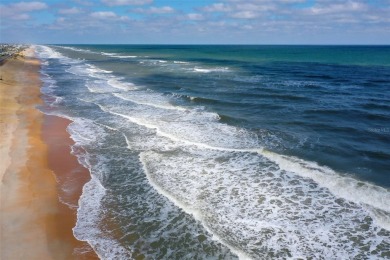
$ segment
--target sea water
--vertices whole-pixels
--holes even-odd
[[[72,148],[80,163],[90,170],[92,179],[84,186],[77,214],[77,224],[73,231],[77,239],[87,241],[102,259],[256,259],[279,258],[350,259],[385,259],[390,257],[390,46],[302,46],[90,45],[35,46],[37,55],[42,61],[43,92],[46,105],[41,107],[43,113],[56,115],[73,120],[67,130],[76,143]]]

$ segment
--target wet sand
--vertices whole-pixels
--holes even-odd
[[[0,84],[0,222],[0,259],[97,259],[96,255],[86,243],[76,240],[73,235],[72,228],[75,224],[76,216],[77,202],[82,190],[82,186],[89,180],[89,172],[78,163],[76,157],[70,154],[70,147],[73,143],[65,129],[71,121],[52,116],[45,116],[35,108],[42,103],[40,90],[41,84],[39,73],[40,64],[38,60],[33,57],[33,52],[29,50],[24,52],[25,58],[10,59],[0,66],[1,79]],[[61,195],[68,205],[58,201]]]

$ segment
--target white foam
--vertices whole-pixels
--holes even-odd
[[[66,71],[76,75],[81,76],[85,76],[84,80],[87,80],[86,86],[90,92],[95,93],[109,93],[114,92],[118,90],[125,90],[123,91],[135,90],[138,88],[132,83],[128,82],[124,82],[122,78],[112,75],[112,71],[102,69],[97,67],[97,66],[86,63],[82,64],[73,65]]]
[[[112,79],[108,79],[107,83],[111,86],[115,88],[127,91],[130,90],[135,90],[138,88],[132,83],[120,81],[120,79],[116,78],[110,78]]]
[[[140,153],[140,161],[142,162],[143,168],[149,182],[157,192],[166,197],[171,201],[178,207],[184,210],[188,214],[192,215],[196,220],[206,224],[204,219],[203,220],[203,215],[196,207],[192,207],[188,205],[177,199],[165,190],[160,188],[157,182],[152,177],[146,166],[147,164],[147,160],[146,153]],[[252,258],[244,252],[230,245],[226,244],[233,253],[237,255],[240,259],[245,260]],[[215,234],[213,234],[213,239],[219,241],[223,241],[222,237]],[[209,226],[205,225],[208,232],[213,233],[208,227]]]
[[[52,106],[60,104],[62,102],[63,102],[64,99],[61,97],[57,97],[59,96],[55,97],[55,101],[54,101],[52,105],[51,103]]]
[[[264,81],[264,76],[262,75],[246,76],[248,75],[242,76],[238,76],[238,75],[233,78],[236,81],[248,83],[256,83]]]
[[[64,56],[58,52],[53,50],[52,48],[45,46],[39,46],[41,45],[37,46],[37,54],[39,58],[48,59],[62,59],[66,57]]]
[[[123,82],[119,79],[114,77],[109,77],[105,79],[102,77],[98,76],[94,78],[100,78],[96,80],[92,80],[92,79],[87,81],[86,86],[91,93],[111,93],[115,92],[119,90],[125,91],[136,90],[137,88],[134,84],[125,82]]]
[[[137,104],[163,109],[175,110],[186,111],[186,108],[171,105],[167,99],[161,95],[159,94],[154,94],[142,92],[137,92],[139,93],[132,92],[130,96],[129,93],[123,94],[117,93],[113,93],[113,95],[121,99],[125,100],[130,101]]]
[[[151,65],[156,66],[156,65],[160,67],[167,67],[169,64],[170,63],[166,60],[149,59],[142,59],[144,60],[140,60],[139,63],[142,64]],[[146,57],[147,56],[143,57],[146,58]]]
[[[100,52],[101,54],[106,56],[119,55],[116,53],[110,53],[104,52]]]
[[[110,74],[113,72],[111,71],[106,70],[102,69],[101,69],[95,66],[90,64],[86,64],[87,70],[88,71],[93,74],[100,73],[106,74]]]
[[[94,52],[88,49],[82,49],[74,47],[64,46],[57,46],[61,48],[70,50],[79,52],[90,53],[97,53],[95,52]]]
[[[131,259],[131,253],[113,240],[102,235],[102,231],[97,224],[104,215],[103,210],[101,207],[101,201],[107,192],[97,179],[92,175],[91,181],[84,185],[82,194],[79,201],[79,207],[77,211],[77,215],[78,217],[76,225],[73,229],[73,233],[76,238],[81,241],[87,241],[98,255],[100,259]]]
[[[44,99],[48,106],[53,107],[58,106],[62,101],[63,103],[64,98],[55,95],[54,92],[57,87],[57,81],[55,80],[49,75],[45,73],[41,70],[40,72],[42,81],[44,83],[40,91],[41,91],[42,94],[45,94]]]
[[[264,150],[263,148],[250,148],[252,149],[243,148],[219,147],[202,142],[191,141],[195,139],[187,131],[187,136],[182,136],[170,134],[175,131],[165,131],[160,127],[145,120],[136,118],[119,113],[111,112],[127,119],[136,124],[152,129],[156,129],[156,134],[184,144],[212,150],[232,152],[243,152],[256,153],[269,159],[274,162],[282,169],[287,171],[291,171],[301,176],[310,178],[322,186],[327,188],[335,195],[353,202],[366,204],[378,209],[390,212],[390,193],[387,189],[350,178],[344,177],[330,169],[326,167],[321,167],[314,163],[305,161],[297,158],[284,156]],[[389,223],[381,226],[388,229]],[[376,215],[372,213],[372,217],[376,220]],[[217,127],[213,133],[218,133]],[[234,142],[239,143],[238,141],[230,138]],[[192,129],[196,131],[195,125]],[[377,223],[383,222],[383,218],[382,220]]]
[[[79,76],[85,76],[93,78],[101,79],[105,79],[110,76],[111,76],[112,71],[101,69],[93,65],[85,63],[81,63],[83,64],[76,64],[69,67],[66,71]]]
[[[390,238],[384,233],[377,233],[381,229],[367,220],[368,214],[361,206],[340,199],[308,178],[298,177],[290,171],[285,171],[264,157],[253,153],[208,150],[202,149],[188,150],[178,153],[165,153],[150,151],[143,152],[140,157],[149,180],[159,193],[167,197],[177,205],[200,221],[219,240],[230,248],[237,254],[245,254],[244,258],[300,258],[305,257],[322,258],[348,258],[359,255],[369,256],[372,252],[362,249],[369,242],[373,251],[390,242]]]
[[[226,67],[209,68],[204,68],[197,67],[193,68],[193,71],[196,72],[203,73],[220,72],[226,72],[230,71],[230,69]]]
[[[88,90],[92,93],[104,93],[111,92],[111,89],[107,89],[107,88],[104,83],[105,82],[101,83],[100,81],[90,81],[88,82],[87,82],[85,86],[86,86]]]
[[[124,59],[129,58],[136,58],[139,56],[131,55],[123,55],[116,53],[110,53],[104,52],[100,52],[101,55],[102,53],[102,55],[116,58],[120,58]]]
[[[372,248],[380,247],[389,242],[385,232],[377,238],[379,229],[388,227],[385,216],[388,211],[389,191],[373,185],[363,184],[351,178],[346,178],[331,170],[296,158],[279,155],[256,147],[248,149],[246,144],[240,141],[251,138],[245,135],[229,136],[235,128],[227,127],[228,131],[219,132],[225,125],[209,119],[208,123],[212,128],[202,128],[199,122],[205,123],[206,119],[198,116],[181,114],[179,125],[176,121],[164,122],[163,117],[158,110],[148,110],[144,108],[136,113],[121,111],[101,105],[102,110],[126,119],[133,123],[155,131],[156,135],[171,141],[171,151],[166,153],[155,143],[165,143],[152,138],[151,144],[144,146],[136,144],[136,138],[132,140],[126,139],[129,149],[143,148],[147,151],[140,154],[148,178],[159,193],[165,196],[197,219],[224,244],[237,254],[244,254],[243,258],[250,256],[257,259],[258,239],[262,241],[262,252],[274,252],[281,257],[286,257],[285,249],[294,257],[310,256],[316,258],[323,256],[330,258],[338,257],[345,258],[361,254],[367,254],[367,251],[362,251],[352,243],[343,242],[346,232],[358,233],[370,241]],[[209,140],[210,133],[216,136],[216,140]],[[175,144],[182,152],[173,152]],[[381,219],[372,213],[382,212]],[[362,228],[357,223],[364,223],[368,229]],[[368,217],[374,218],[374,223],[367,222]],[[220,187],[230,192],[221,194]],[[363,247],[364,240],[358,240],[359,245]],[[350,197],[360,194],[361,198]],[[369,207],[374,207],[377,211],[370,210]],[[347,241],[353,241],[350,236]],[[224,139],[230,141],[225,144]],[[371,204],[372,199],[377,201]],[[272,234],[270,240],[268,233]],[[219,159],[226,157],[231,159]]]
[[[139,56],[129,55],[112,55],[112,57],[121,58],[125,59],[128,58],[136,58]]]
[[[245,151],[249,151],[256,152],[259,148],[255,148],[258,145],[257,140],[253,140],[252,138],[248,138],[250,134],[244,130],[223,124],[215,124],[218,119],[212,114],[210,115],[214,117],[215,122],[213,122],[213,118],[207,113],[199,113],[200,117],[194,117],[193,112],[179,114],[179,121],[167,121],[158,118],[159,114],[153,115],[156,117],[148,116],[150,118],[130,116],[113,110],[99,104],[98,105],[102,110],[127,119],[132,122],[150,129],[155,129],[157,134],[175,141],[190,145],[202,147],[208,149],[217,149],[221,151],[243,151],[239,146],[255,147],[250,149],[245,149]],[[219,147],[214,145],[218,143],[226,145]],[[216,135],[210,136],[207,134],[211,132]],[[210,119],[209,123],[206,122]],[[188,122],[185,122],[187,118]]]
[[[61,63],[72,64],[76,64],[81,62],[80,60],[76,59],[72,59],[63,55],[60,53],[49,47],[41,45],[37,45],[35,49],[36,53],[38,58],[42,59],[45,64],[48,65],[50,61],[54,59],[60,61]]]
[[[263,151],[261,154],[277,164],[282,170],[291,171],[304,177],[310,178],[322,186],[328,188],[334,195],[363,205],[366,204],[378,209],[389,212],[390,213],[390,190],[375,185],[348,177],[344,177],[340,174],[327,167],[321,166],[314,162],[310,162],[294,157],[281,155],[268,151]],[[389,229],[390,222],[382,228]]]
[[[95,124],[93,121],[85,119],[75,119],[71,120],[73,121],[68,127],[68,131],[75,142],[80,145],[86,145],[92,143],[97,144],[102,141],[101,140],[105,138],[106,135],[105,131],[98,127],[97,128]]]
[[[179,125],[175,122],[167,122],[161,121],[156,118],[147,119],[128,115],[100,106],[105,111],[125,118],[134,123],[151,129],[155,129],[157,135],[161,136],[186,145],[195,146],[200,148],[220,151],[257,153],[276,163],[282,170],[291,171],[301,176],[309,178],[324,187],[329,189],[334,195],[357,203],[369,205],[377,209],[390,212],[390,193],[387,189],[348,177],[342,177],[342,175],[326,167],[322,167],[313,162],[308,162],[298,158],[280,155],[263,149],[262,147],[256,146],[257,142],[243,143],[242,140],[250,139],[251,137],[240,131],[232,127],[215,122],[204,125],[197,125],[196,122],[203,119],[191,117],[191,124],[187,125],[185,115],[180,118]],[[212,140],[207,139],[209,133],[213,133]],[[247,148],[249,143],[253,145],[253,148]],[[229,140],[229,143],[223,142],[224,139]],[[236,136],[233,132],[237,132]],[[375,218],[375,214],[371,217]],[[221,139],[218,138],[222,135]]]
[[[104,215],[104,210],[101,206],[101,202],[106,194],[106,190],[101,183],[97,176],[103,177],[107,171],[104,160],[95,165],[90,162],[90,156],[83,148],[83,153],[73,152],[77,157],[80,163],[90,171],[91,175],[91,180],[83,186],[82,194],[79,200],[79,207],[77,210],[77,220],[76,225],[73,229],[73,234],[78,240],[88,242],[97,254],[100,259],[128,259],[132,257],[130,252],[108,236],[103,235],[99,223]],[[97,145],[104,140],[106,133],[100,127],[90,120],[82,119],[74,119],[67,129],[75,143],[74,147],[87,147],[90,145]]]

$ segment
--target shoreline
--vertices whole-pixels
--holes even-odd
[[[73,228],[76,224],[77,216],[78,201],[82,193],[83,186],[91,179],[90,172],[79,163],[76,156],[71,153],[71,147],[74,143],[66,129],[72,121],[67,119],[52,115],[44,115],[42,130],[42,138],[48,148],[48,166],[55,178],[57,183],[57,195],[59,199],[58,208],[61,217],[58,228],[64,240],[73,248],[74,258],[80,259],[99,259],[96,254],[88,243],[76,239],[73,234]]]
[[[70,147],[73,143],[66,129],[70,121],[59,117],[44,115],[35,106],[43,104],[42,95],[40,91],[42,84],[40,77],[40,61],[35,58],[33,49],[29,48],[23,52],[22,56],[18,55],[14,58],[7,59],[0,67],[1,74],[0,89],[0,139],[1,143],[0,154],[0,210],[0,259],[98,259],[97,255],[86,242],[79,241],[74,237],[72,229],[75,225],[77,218],[76,214],[78,199],[81,194],[83,185],[90,179],[89,171],[79,164],[76,157],[70,153]],[[72,203],[73,208],[59,201],[65,184],[69,185],[68,196],[64,200]]]

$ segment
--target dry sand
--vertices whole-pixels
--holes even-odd
[[[25,58],[10,59],[0,66],[1,79],[0,84],[0,194],[0,259],[93,259],[97,258],[88,245],[75,239],[72,232],[72,228],[75,224],[77,203],[82,187],[89,179],[89,172],[79,165],[76,158],[70,154],[70,146],[72,142],[65,128],[71,121],[52,116],[45,116],[35,108],[42,103],[40,90],[41,84],[39,73],[39,60],[35,59],[32,48],[23,53]],[[63,184],[70,185],[71,189],[65,198],[73,207],[72,209],[59,201]]]

